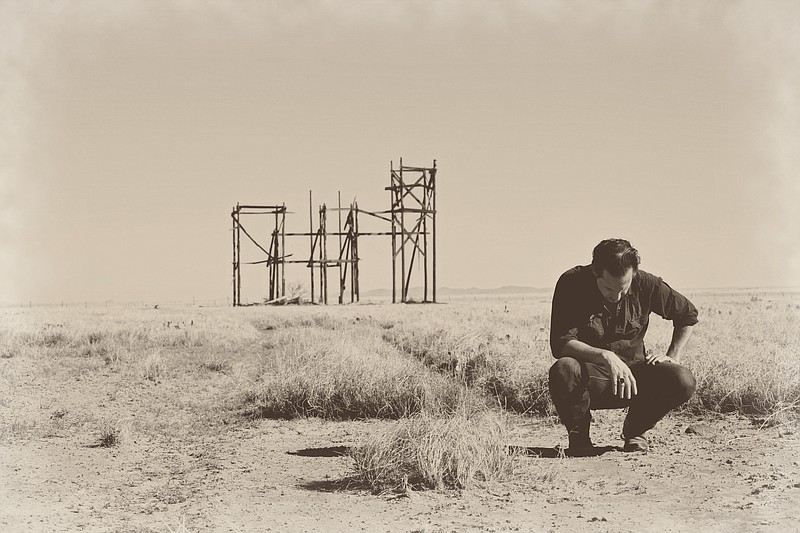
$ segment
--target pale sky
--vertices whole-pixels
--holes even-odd
[[[589,261],[592,247],[604,237],[626,237],[641,251],[643,267],[678,288],[800,286],[800,1],[581,2],[447,1],[0,1],[0,299],[1,303],[223,299],[231,296],[231,207],[240,203],[288,204],[287,230],[308,231],[308,191],[313,188],[315,204],[336,205],[337,190],[370,211],[388,209],[389,162],[425,166],[438,162],[438,287],[553,286],[561,271]],[[361,290],[391,287],[390,240],[376,238],[362,245]],[[255,301],[267,280],[263,268],[249,267],[244,297]],[[308,282],[307,268],[287,267],[287,279]],[[308,253],[304,238],[287,250],[298,258]]]

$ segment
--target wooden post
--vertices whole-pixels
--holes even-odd
[[[342,219],[341,215],[342,211],[341,206],[341,191],[338,191],[338,208],[337,212],[338,218],[338,255],[339,261],[338,265],[339,273],[339,292],[338,303],[343,305],[344,298],[346,269],[343,270],[343,265],[342,261],[344,257],[342,245]]]
[[[283,254],[280,258],[280,266],[281,292],[281,296],[286,296],[285,279],[285,259],[283,256],[285,256],[285,221],[286,209],[285,204],[283,202],[281,212],[281,225],[280,229],[281,239],[281,254]]]
[[[397,253],[396,248],[396,230],[395,187],[395,180],[393,166],[393,161],[390,164],[390,190],[391,221],[392,227],[391,233],[392,239],[392,303],[396,303],[396,257]]]
[[[232,276],[233,286],[232,304],[235,308],[237,304],[237,286],[236,281],[238,264],[237,259],[236,232],[237,223],[236,220],[236,214],[238,207],[237,207],[232,210],[231,216],[232,220],[232,250],[233,254],[232,261]]]
[[[437,284],[436,277],[436,185],[435,180],[437,171],[436,166],[436,160],[434,159],[430,178],[432,199],[432,267],[432,300],[435,304],[437,302],[436,293]]]
[[[354,202],[352,211],[353,215],[353,225],[352,248],[351,258],[353,260],[351,272],[351,283],[356,302],[360,301],[360,286],[359,275],[360,271],[359,267],[358,242],[359,229],[358,220],[358,206],[357,202]]]
[[[349,223],[348,230],[348,238],[349,245],[347,257],[350,262],[351,268],[350,273],[351,277],[350,290],[350,303],[356,302],[356,291],[358,270],[356,260],[355,262],[357,241],[356,240],[357,233],[356,232],[354,203],[351,203],[348,218]]]
[[[237,296],[236,305],[241,306],[241,251],[240,236],[241,232],[240,215],[240,211],[239,204],[237,203],[236,226],[236,243],[237,257],[236,261],[237,265],[236,274],[236,285],[237,287],[236,292]]]
[[[321,251],[322,255],[321,260],[322,278],[323,286],[321,289],[323,296],[323,301],[326,306],[328,303],[328,296],[327,269],[328,265],[327,250],[327,230],[326,226],[327,222],[327,209],[325,204],[323,204],[320,212],[321,222],[320,220],[322,236]]]
[[[323,242],[322,227],[323,221],[322,208],[320,205],[318,212],[319,225],[317,229],[317,242],[319,246],[318,255],[318,262],[320,284],[319,285],[319,302],[321,305],[324,301],[324,295],[325,283],[323,269]]]
[[[276,259],[279,257],[278,233],[279,221],[279,214],[278,210],[275,210],[274,215],[274,230],[273,228],[270,250],[271,257],[268,257],[268,261],[270,276],[270,288],[269,301],[274,300],[277,296],[277,288],[278,270],[279,266]]]
[[[422,215],[423,219],[422,228],[423,236],[423,256],[424,261],[423,266],[423,274],[424,278],[423,283],[423,301],[428,303],[428,270],[429,266],[428,261],[427,221],[429,214],[429,203],[428,172],[426,169],[423,173],[423,193],[422,197],[423,201],[423,211]]]
[[[400,229],[401,237],[400,242],[401,264],[401,303],[406,303],[408,288],[406,285],[406,275],[405,277],[406,267],[405,247],[406,241],[405,216],[404,206],[405,186],[404,182],[402,158],[400,158],[399,180],[400,200]]]
[[[313,257],[314,249],[314,236],[313,219],[312,196],[312,191],[309,189],[309,226],[310,246],[309,263],[311,291],[311,302],[315,303],[315,286]]]

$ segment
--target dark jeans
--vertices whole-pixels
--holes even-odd
[[[614,396],[610,375],[606,365],[580,362],[570,357],[562,357],[553,364],[549,373],[549,387],[554,404],[562,422],[571,433],[590,420],[590,409],[602,409],[629,408],[623,427],[623,435],[627,438],[639,436],[651,428],[671,410],[687,401],[695,391],[696,383],[693,375],[686,367],[669,362],[652,365],[637,361],[631,364],[630,368],[636,380],[638,393],[628,401]]]

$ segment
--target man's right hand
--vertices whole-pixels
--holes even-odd
[[[614,396],[624,399],[628,399],[637,394],[637,386],[635,378],[629,367],[612,351],[603,351],[602,355],[609,369],[612,382],[612,389]]]

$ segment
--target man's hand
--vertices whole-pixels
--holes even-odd
[[[629,367],[613,352],[609,351],[604,351],[603,356],[609,368],[611,376],[613,394],[621,399],[630,399],[638,392],[635,378]]]
[[[667,355],[662,355],[650,353],[646,355],[646,360],[647,364],[655,365],[661,363],[667,363],[680,364],[676,360],[671,357]]]

